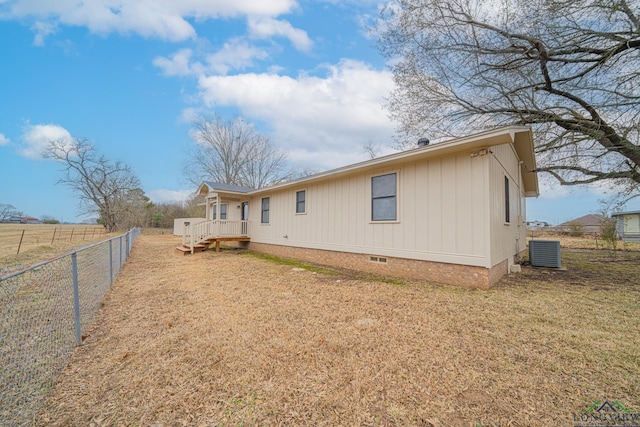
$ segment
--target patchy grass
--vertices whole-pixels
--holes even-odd
[[[282,265],[290,266],[296,268],[312,272],[317,273],[328,275],[338,275],[340,274],[337,270],[326,267],[319,266],[292,259],[279,257],[263,253],[253,252],[248,252],[246,253],[255,258],[264,260],[276,263]]]
[[[391,278],[380,276],[375,276],[371,274],[363,274],[359,272],[314,264],[309,263],[293,259],[279,257],[263,253],[249,251],[245,253],[253,257],[275,263],[288,266],[299,269],[309,271],[315,274],[321,274],[331,276],[343,276],[352,280],[356,279],[361,280],[375,280],[380,282],[398,285],[404,285],[406,282],[396,278]]]
[[[187,425],[440,426],[543,426],[574,425],[573,416],[597,400],[617,400],[636,413],[640,394],[640,320],[640,278],[637,253],[618,252],[611,259],[606,252],[563,250],[564,271],[525,267],[522,274],[508,276],[489,292],[420,282],[399,287],[378,281],[309,271],[299,264],[282,264],[276,260],[225,252],[178,256],[173,249],[179,239],[163,236],[140,235],[130,257],[95,319],[90,336],[75,352],[35,423],[39,426]]]

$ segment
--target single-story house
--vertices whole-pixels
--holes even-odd
[[[630,211],[626,212],[619,212],[612,214],[612,218],[616,218],[616,230],[621,239],[626,242],[640,242],[640,211]]]
[[[25,216],[22,217],[22,223],[27,224],[43,224],[43,221],[37,218]]]
[[[22,223],[22,217],[17,215],[13,215],[6,218],[4,222],[9,223],[19,224]]]
[[[529,127],[510,126],[389,155],[261,189],[253,189],[204,181],[196,192],[205,198],[207,220],[188,228],[182,241],[192,248],[201,242],[237,241],[237,245],[261,252],[370,273],[481,288],[488,288],[504,275],[526,250],[525,198],[539,196],[532,132]]]
[[[541,228],[548,227],[551,225],[547,222],[545,221],[541,221],[533,220],[531,221],[526,221],[526,225],[527,227],[536,229]]]
[[[44,222],[43,221],[37,218],[25,216],[15,215],[13,215],[9,217],[3,222],[18,224],[41,224]]]
[[[591,234],[597,234],[601,233],[602,229],[611,220],[608,217],[596,214],[589,214],[563,223],[555,227],[555,231],[573,233],[571,232]]]

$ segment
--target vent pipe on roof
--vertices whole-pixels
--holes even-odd
[[[422,138],[420,138],[417,143],[418,147],[424,147],[428,146],[430,142],[428,138],[424,137]]]

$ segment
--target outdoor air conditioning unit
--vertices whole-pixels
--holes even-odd
[[[561,268],[561,260],[560,241],[548,240],[531,240],[529,243],[529,257],[531,265],[536,267]]]

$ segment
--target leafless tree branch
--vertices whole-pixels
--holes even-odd
[[[109,232],[124,228],[131,225],[139,225],[136,219],[131,219],[131,211],[134,204],[140,205],[145,203],[144,194],[140,188],[140,182],[129,166],[119,161],[112,161],[99,154],[93,145],[87,139],[75,138],[71,143],[61,140],[50,141],[45,157],[61,162],[64,175],[58,182],[64,184],[77,193],[82,204],[91,212],[99,214]]]
[[[198,185],[204,180],[212,180],[217,182],[243,186],[253,188],[261,188],[286,179],[288,174],[285,170],[288,156],[273,146],[268,137],[256,131],[251,125],[240,118],[226,121],[216,117],[210,120],[202,118],[194,122],[191,135],[195,145],[184,168],[185,174],[194,185]]]
[[[480,129],[513,124],[531,125],[536,133],[539,170],[549,173],[565,185],[586,184],[608,179],[623,187],[636,188],[640,181],[640,19],[640,3],[623,0],[549,0],[529,2],[510,0],[487,2],[479,0],[397,0],[385,8],[381,14],[379,48],[391,60],[396,88],[387,101],[391,117],[398,123],[398,137],[401,143],[427,134],[432,140],[459,135]]]

